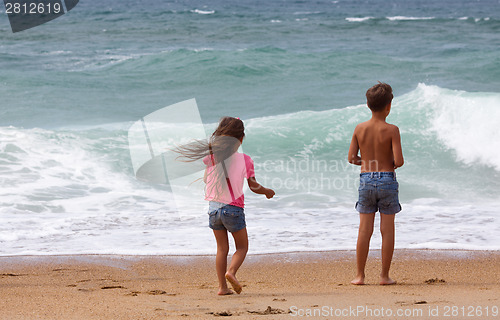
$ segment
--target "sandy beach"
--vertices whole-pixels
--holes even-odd
[[[379,252],[374,250],[370,255],[367,268],[367,286],[350,286],[355,270],[355,253],[351,251],[249,255],[237,275],[244,287],[241,294],[221,297],[216,295],[217,285],[213,256],[108,256],[96,255],[0,257],[0,319],[209,319],[221,316],[231,316],[240,319],[276,319],[289,318],[334,319],[372,319],[377,318],[410,319],[493,319],[500,318],[500,252],[494,251],[396,250],[391,275],[399,284],[392,286],[377,285],[380,265]]]

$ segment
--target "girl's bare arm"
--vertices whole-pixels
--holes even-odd
[[[252,177],[247,179],[248,185],[251,191],[257,194],[264,194],[268,199],[272,198],[275,194],[274,190],[270,189],[271,188],[266,188],[261,185],[256,181],[255,177]]]

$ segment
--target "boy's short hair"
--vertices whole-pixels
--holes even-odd
[[[369,89],[368,89],[366,93],[367,103],[368,106],[372,111],[377,112],[382,111],[388,104],[392,102],[393,97],[392,88],[389,84],[383,83],[380,82]]]

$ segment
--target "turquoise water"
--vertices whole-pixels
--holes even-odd
[[[96,3],[82,1],[67,15],[39,27],[15,34],[11,33],[5,13],[0,14],[0,175],[1,186],[0,217],[0,254],[107,253],[199,254],[214,251],[203,213],[186,221],[178,217],[167,187],[142,183],[135,180],[127,144],[127,129],[138,119],[160,108],[195,97],[203,120],[210,128],[223,114],[242,117],[247,127],[243,149],[256,161],[257,179],[275,188],[278,197],[270,202],[248,194],[247,214],[253,253],[354,248],[357,218],[354,207],[358,169],[344,161],[355,124],[369,118],[369,111],[364,105],[364,92],[378,80],[392,84],[396,98],[388,121],[400,127],[406,164],[398,172],[403,211],[398,218],[398,246],[408,248],[443,248],[498,249],[500,225],[496,212],[499,204],[500,149],[497,125],[500,118],[499,1],[263,1],[223,2],[117,1],[107,0]]]

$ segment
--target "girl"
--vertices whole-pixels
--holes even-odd
[[[192,161],[202,159],[206,167],[203,180],[206,184],[205,193],[205,200],[209,200],[209,226],[213,231],[217,244],[216,267],[219,283],[218,295],[226,295],[234,293],[227,286],[226,279],[231,284],[236,293],[241,294],[242,287],[236,277],[236,273],[246,257],[248,249],[248,239],[245,220],[244,209],[243,183],[245,178],[251,191],[258,194],[263,194],[269,199],[276,195],[273,190],[262,186],[256,181],[255,177],[253,161],[248,155],[236,152],[244,139],[244,124],[239,118],[223,117],[220,121],[218,126],[208,141],[199,141],[177,148],[183,157]],[[235,242],[236,250],[227,269],[227,258],[229,250],[228,231],[232,233]]]

